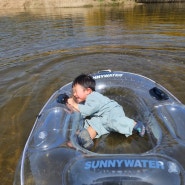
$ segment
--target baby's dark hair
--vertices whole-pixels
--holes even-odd
[[[84,74],[80,74],[82,75],[77,76],[74,80],[72,84],[72,88],[73,87],[77,84],[78,84],[84,87],[85,88],[89,88],[93,90],[91,91],[95,91],[95,87],[96,83],[94,79],[93,80],[92,76]]]

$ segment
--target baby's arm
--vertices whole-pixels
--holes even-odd
[[[67,101],[67,104],[75,110],[79,112],[78,103],[77,104],[73,98],[69,98]]]

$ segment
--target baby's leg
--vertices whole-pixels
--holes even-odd
[[[87,129],[88,132],[92,140],[93,139],[96,137],[97,133],[90,125]]]
[[[94,143],[91,137],[92,134],[92,137],[94,133],[93,131],[91,135],[90,135],[87,129],[82,129],[82,131],[81,129],[77,135],[78,142],[83,148],[90,149],[94,146]]]
[[[85,121],[84,128],[88,130],[88,132],[90,135],[92,139],[97,138],[98,138],[103,135],[106,134],[110,133],[109,132],[105,127],[106,124],[107,126],[107,119],[106,119],[102,117],[93,117],[90,119],[86,119]]]

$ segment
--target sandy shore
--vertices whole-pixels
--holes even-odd
[[[106,5],[120,4],[125,5],[132,4],[135,2],[132,0],[0,0],[0,8],[1,10],[6,9],[13,9],[11,8],[18,9],[23,9],[42,8],[57,8],[74,7],[88,7]]]

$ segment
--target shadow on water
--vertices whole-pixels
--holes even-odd
[[[89,8],[83,9],[79,8],[73,9],[37,10],[34,12],[27,12],[7,13],[0,11],[0,78],[1,92],[0,101],[1,105],[0,122],[1,137],[0,146],[1,150],[0,157],[0,170],[1,184],[6,185],[12,184],[15,168],[27,138],[34,123],[36,116],[44,104],[54,91],[70,81],[80,73],[90,73],[104,69],[108,69],[126,71],[137,73],[144,75],[157,81],[168,89],[181,101],[185,104],[185,98],[184,94],[185,88],[185,60],[184,56],[185,40],[184,24],[185,16],[184,14],[185,8],[184,4],[162,4],[158,5],[152,4],[123,9],[123,7],[105,8]],[[110,153],[113,152],[112,144],[116,143],[122,139],[128,147],[127,152],[132,145],[131,140],[137,142],[137,138],[126,140],[124,136],[120,135],[116,135],[117,140],[112,140],[113,136],[104,136],[106,141],[110,146]],[[142,142],[147,143],[147,139],[144,138]]]
[[[124,154],[122,153],[129,154],[140,154],[148,151],[152,149],[153,147],[146,135],[144,138],[139,137],[137,134],[133,134],[133,135],[127,138],[125,136],[118,133],[110,133],[112,134],[102,136],[100,139],[96,139],[95,141],[95,145],[93,151],[94,152],[105,154],[105,153],[112,154]]]

